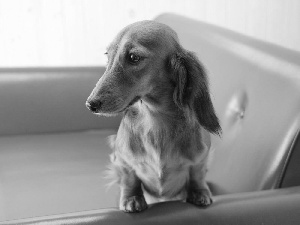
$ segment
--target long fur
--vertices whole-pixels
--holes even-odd
[[[170,27],[153,21],[142,21],[131,25],[123,29],[108,48],[108,63],[106,71],[97,84],[87,101],[87,107],[97,115],[114,115],[122,112],[123,117],[117,134],[110,137],[109,142],[113,150],[109,176],[120,185],[120,209],[126,212],[138,212],[148,208],[144,195],[149,195],[159,200],[185,199],[192,204],[203,206],[211,204],[211,193],[205,181],[210,145],[210,133],[221,135],[221,128],[210,97],[208,79],[204,67],[193,53],[186,50],[179,44],[177,35]]]

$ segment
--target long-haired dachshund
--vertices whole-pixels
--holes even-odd
[[[205,180],[210,144],[210,133],[220,134],[221,129],[211,101],[207,78],[204,68],[194,54],[184,49],[179,43],[177,35],[169,26],[153,21],[143,21],[129,25],[122,30],[108,47],[107,51],[108,61],[106,71],[100,79],[86,102],[86,106],[95,114],[109,116],[122,113],[123,117],[117,134],[109,138],[113,149],[111,157],[112,164],[111,168],[115,179],[120,185],[120,209],[126,212],[139,212],[147,208],[144,192],[160,200],[185,199],[191,203],[201,206],[207,206],[211,204],[211,193]]]

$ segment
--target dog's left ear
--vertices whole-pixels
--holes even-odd
[[[179,53],[177,53],[171,57],[170,64],[175,80],[175,88],[173,96],[173,100],[179,108],[189,107],[194,111],[198,121],[206,130],[212,133],[220,135],[221,133],[221,128],[217,117],[210,97],[208,81],[207,76],[205,70],[203,66],[198,59],[193,53],[188,51],[183,50]]]

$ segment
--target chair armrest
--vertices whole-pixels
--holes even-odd
[[[50,224],[54,225],[63,224],[67,225],[80,224],[87,224],[91,225],[102,224],[108,224],[112,225],[117,224],[172,224],[212,224],[216,225],[223,224],[237,224],[241,225],[246,224],[270,224],[274,225],[279,224],[299,224],[300,220],[300,187],[245,193],[216,196],[212,205],[207,208],[199,208],[190,204],[181,202],[170,202],[153,204],[144,213],[130,214],[122,212],[117,209],[105,209],[83,212],[37,218],[26,219],[7,222],[5,224],[9,225],[16,224]]]
[[[0,103],[1,107],[0,114],[0,135],[23,134],[49,132],[53,132],[72,131],[90,129],[117,129],[121,118],[112,117],[108,118],[102,117],[97,117],[86,109],[85,102],[98,80],[105,71],[105,67],[79,67],[77,68],[36,68],[0,69]]]

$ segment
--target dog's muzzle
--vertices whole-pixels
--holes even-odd
[[[91,111],[94,113],[97,113],[99,110],[101,106],[101,102],[99,101],[95,102],[97,101],[87,101],[86,103],[86,107]]]

